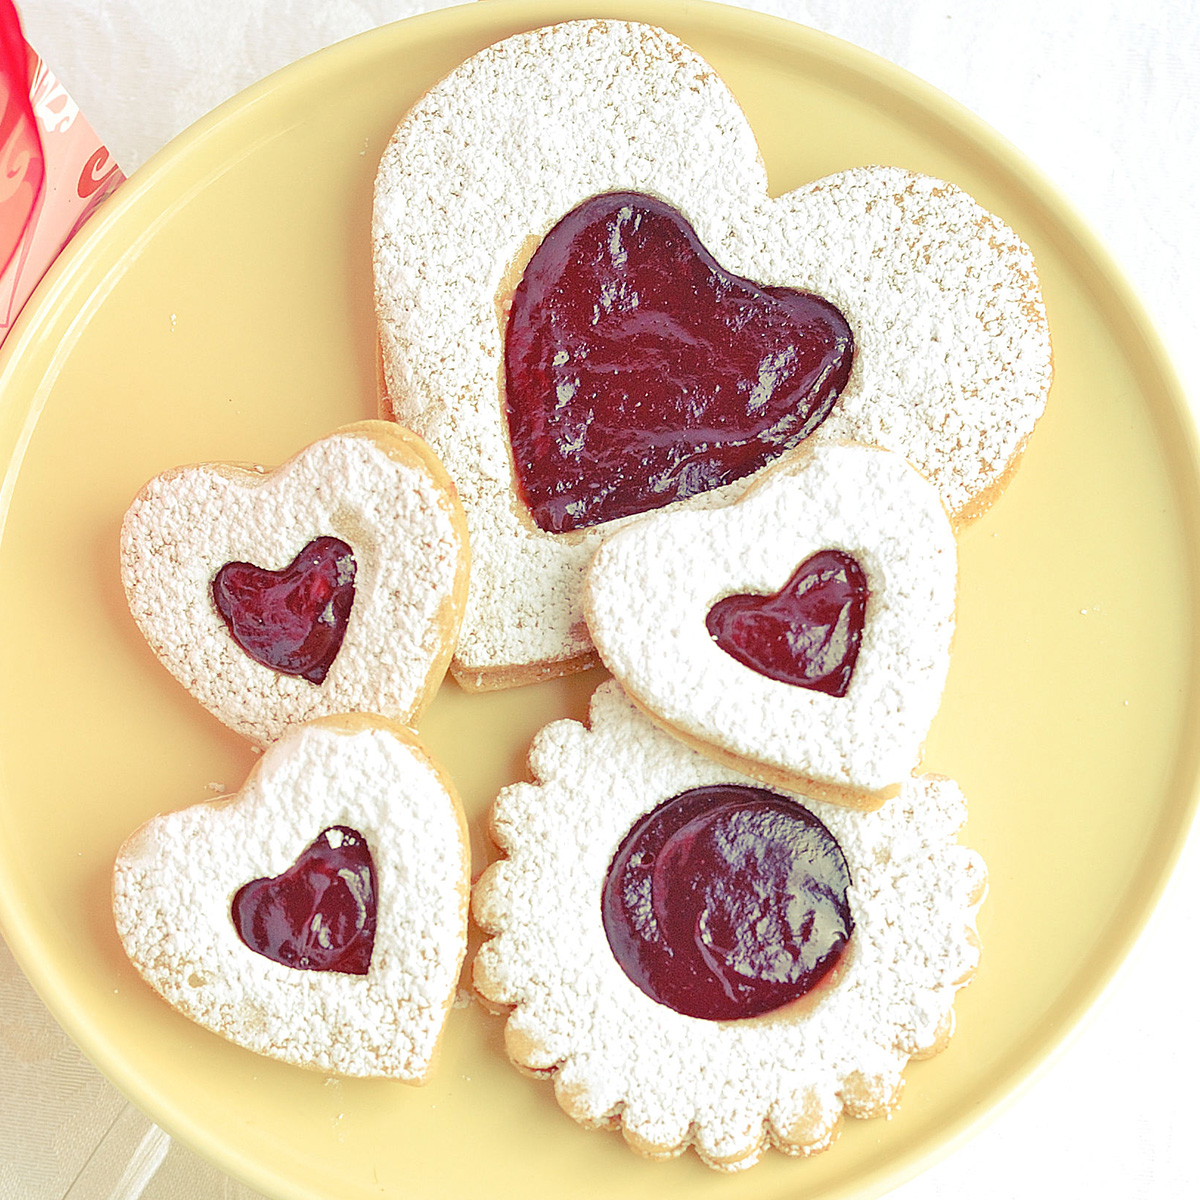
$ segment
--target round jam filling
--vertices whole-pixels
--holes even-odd
[[[235,642],[254,660],[281,673],[301,677],[314,684],[322,684],[342,644],[354,598],[356,563],[351,547],[336,537],[322,536],[308,543],[288,566],[278,571],[243,562],[225,563],[210,584],[213,601]]]
[[[772,595],[737,594],[722,599],[707,613],[706,628],[721,649],[752,670],[775,680],[840,697],[846,695],[859,651],[869,595],[865,574],[855,559],[841,551],[824,550],[804,561],[780,591]]]
[[[658,806],[631,828],[608,869],[603,896],[603,924],[615,958],[632,981],[653,999],[687,1016],[716,1020],[747,1018],[770,1012],[812,991],[838,963],[854,927],[846,894],[851,881],[844,854],[830,832],[812,813],[794,801],[764,789],[735,784],[690,789]]]
[[[516,289],[506,331],[505,356],[506,410],[518,490],[538,527],[560,533],[660,507],[747,476],[802,441],[825,419],[850,376],[854,336],[840,311],[820,296],[780,287],[762,287],[721,268],[680,213],[660,200],[636,193],[614,193],[591,198],[566,215],[542,240]]]
[[[361,975],[368,972],[376,926],[376,892],[373,859],[363,836],[347,826],[334,826],[323,831],[281,876],[253,880],[235,893],[230,913],[239,937],[250,949],[282,965],[303,970],[332,971]]]

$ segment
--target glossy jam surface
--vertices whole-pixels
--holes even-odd
[[[280,570],[266,569],[250,563],[230,562],[221,567],[211,583],[212,600],[236,643],[254,660],[283,674],[299,676],[317,685],[323,682],[341,646],[354,599],[355,559],[350,546],[335,537],[320,537],[308,543],[288,566]]]
[[[293,866],[278,877],[257,879],[243,886],[233,898],[231,916],[239,936],[250,949],[291,968],[365,975],[369,968],[376,926],[376,887],[372,856],[362,834],[346,826],[334,826],[323,831],[302,853]]]
[[[505,370],[507,420],[519,492],[538,527],[560,533],[656,508],[747,476],[804,439],[825,419],[849,378],[853,354],[853,334],[838,309],[821,297],[784,288],[763,287],[722,270],[678,211],[656,199],[633,192],[594,196],[573,210],[549,232],[529,262],[515,294],[506,333]]]
[[[737,594],[722,599],[707,613],[706,628],[721,649],[751,669],[775,680],[840,697],[846,695],[859,651],[869,593],[865,575],[856,560],[841,551],[824,550],[805,560],[779,592],[772,595]]]
[[[603,919],[609,943],[622,970],[651,998],[683,1014],[718,1021],[765,1015],[813,990],[837,964],[854,927],[847,899],[850,875],[842,850],[824,825],[800,804],[764,789],[733,784],[686,790],[643,817],[628,834],[610,865],[603,897]]]

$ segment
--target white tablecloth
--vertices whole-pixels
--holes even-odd
[[[746,0],[747,5],[797,20],[872,50],[923,77],[978,113],[1025,152],[1069,197],[1110,247],[1151,311],[1192,396],[1200,398],[1200,224],[1194,212],[1200,177],[1200,8],[1199,0],[884,0],[871,4],[832,0]],[[981,1134],[892,1195],[900,1200],[1011,1200],[1015,1197],[1086,1196],[1093,1200],[1165,1200],[1195,1194],[1200,1180],[1200,1083],[1196,912],[1200,912],[1200,844],[1194,836],[1166,897],[1129,964],[1073,1042]],[[213,0],[26,0],[19,4],[28,36],[128,173],[210,108],[269,72],[321,46],[423,9],[446,6],[436,0]],[[47,1014],[0,942],[0,1200],[253,1200],[253,1194],[168,1140],[91,1068]]]

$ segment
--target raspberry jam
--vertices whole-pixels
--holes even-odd
[[[369,968],[376,926],[376,893],[373,860],[362,834],[346,826],[334,826],[323,831],[281,876],[257,879],[243,886],[233,898],[231,916],[240,938],[250,949],[282,965],[298,969],[365,975]]]
[[[327,535],[310,541],[287,567],[276,571],[243,562],[230,562],[221,567],[210,585],[213,601],[235,642],[254,660],[281,673],[301,677],[314,684],[322,684],[342,644],[354,598],[355,559],[349,544]]]
[[[847,899],[850,875],[843,853],[830,831],[809,811],[794,801],[764,789],[738,785],[722,785],[686,790],[643,817],[627,835],[608,869],[603,898],[603,923],[613,954],[629,978],[653,999],[685,1015],[714,1020],[746,1018],[766,1014],[812,991],[839,962],[854,926]]]
[[[840,551],[823,550],[805,560],[779,592],[771,595],[737,594],[722,599],[707,613],[706,628],[721,649],[749,668],[772,679],[839,697],[846,695],[860,647],[869,593],[864,573],[854,558]]]
[[[840,311],[819,296],[780,287],[763,287],[721,269],[681,214],[660,200],[636,193],[613,193],[588,199],[564,217],[542,240],[516,289],[506,332],[505,357],[506,412],[518,489],[537,526],[549,532],[566,532],[656,508],[746,477],[800,442],[824,421],[851,375],[854,336]]]

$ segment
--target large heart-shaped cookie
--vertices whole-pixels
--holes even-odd
[[[612,534],[597,551],[584,591],[589,627],[602,659],[630,696],[659,722],[695,745],[759,778],[857,807],[876,807],[911,774],[938,706],[948,666],[956,597],[956,544],[937,492],[897,455],[871,448],[820,446],[768,469],[736,503],[716,511],[655,513]]]
[[[271,746],[238,794],[153,818],[127,839],[116,860],[112,893],[116,925],[129,958],[150,984],[187,1017],[251,1050],[313,1069],[354,1076],[381,1075],[422,1083],[430,1069],[464,956],[469,879],[466,821],[451,785],[411,732],[375,716],[327,717],[294,730]]]
[[[428,439],[453,475],[468,514],[473,554],[471,594],[453,669],[460,682],[498,687],[578,666],[590,649],[579,596],[585,565],[613,522],[561,534],[538,524],[538,498],[519,487],[506,386],[505,340],[513,301],[534,251],[579,204],[607,193],[638,193],[679,212],[703,249],[722,269],[767,293],[782,288],[816,294],[843,314],[855,341],[852,373],[812,439],[876,444],[902,454],[935,485],[956,520],[974,515],[1003,487],[1044,406],[1051,373],[1049,335],[1031,253],[1013,231],[952,184],[896,168],[862,166],[772,198],[751,129],[735,100],[707,62],[659,28],[611,21],[579,21],[519,34],[477,54],[432,88],[404,118],[380,162],[374,214],[374,258],[387,413]],[[553,390],[536,407],[571,417],[551,434],[565,454],[587,453],[588,432],[602,424],[600,403],[576,413],[582,377],[569,372],[572,347],[560,345],[539,368]],[[706,508],[728,502],[747,486],[704,462],[685,461],[635,481],[644,494],[700,494],[677,503]],[[600,488],[653,462],[633,449],[595,471]],[[633,295],[619,281],[579,300],[601,318]],[[740,386],[746,404],[757,404],[776,365],[768,353],[749,386]],[[615,262],[629,249],[616,219],[610,223]],[[644,429],[649,441],[677,430]],[[564,494],[564,507],[588,500]]]
[[[166,667],[215,715],[246,736],[265,744],[296,723],[330,713],[367,710],[410,724],[436,691],[452,652],[465,601],[468,562],[465,519],[448,476],[426,445],[392,422],[373,421],[347,427],[313,444],[275,471],[220,463],[169,470],[148,483],[124,517],[121,548],[122,575],[132,615]]]

